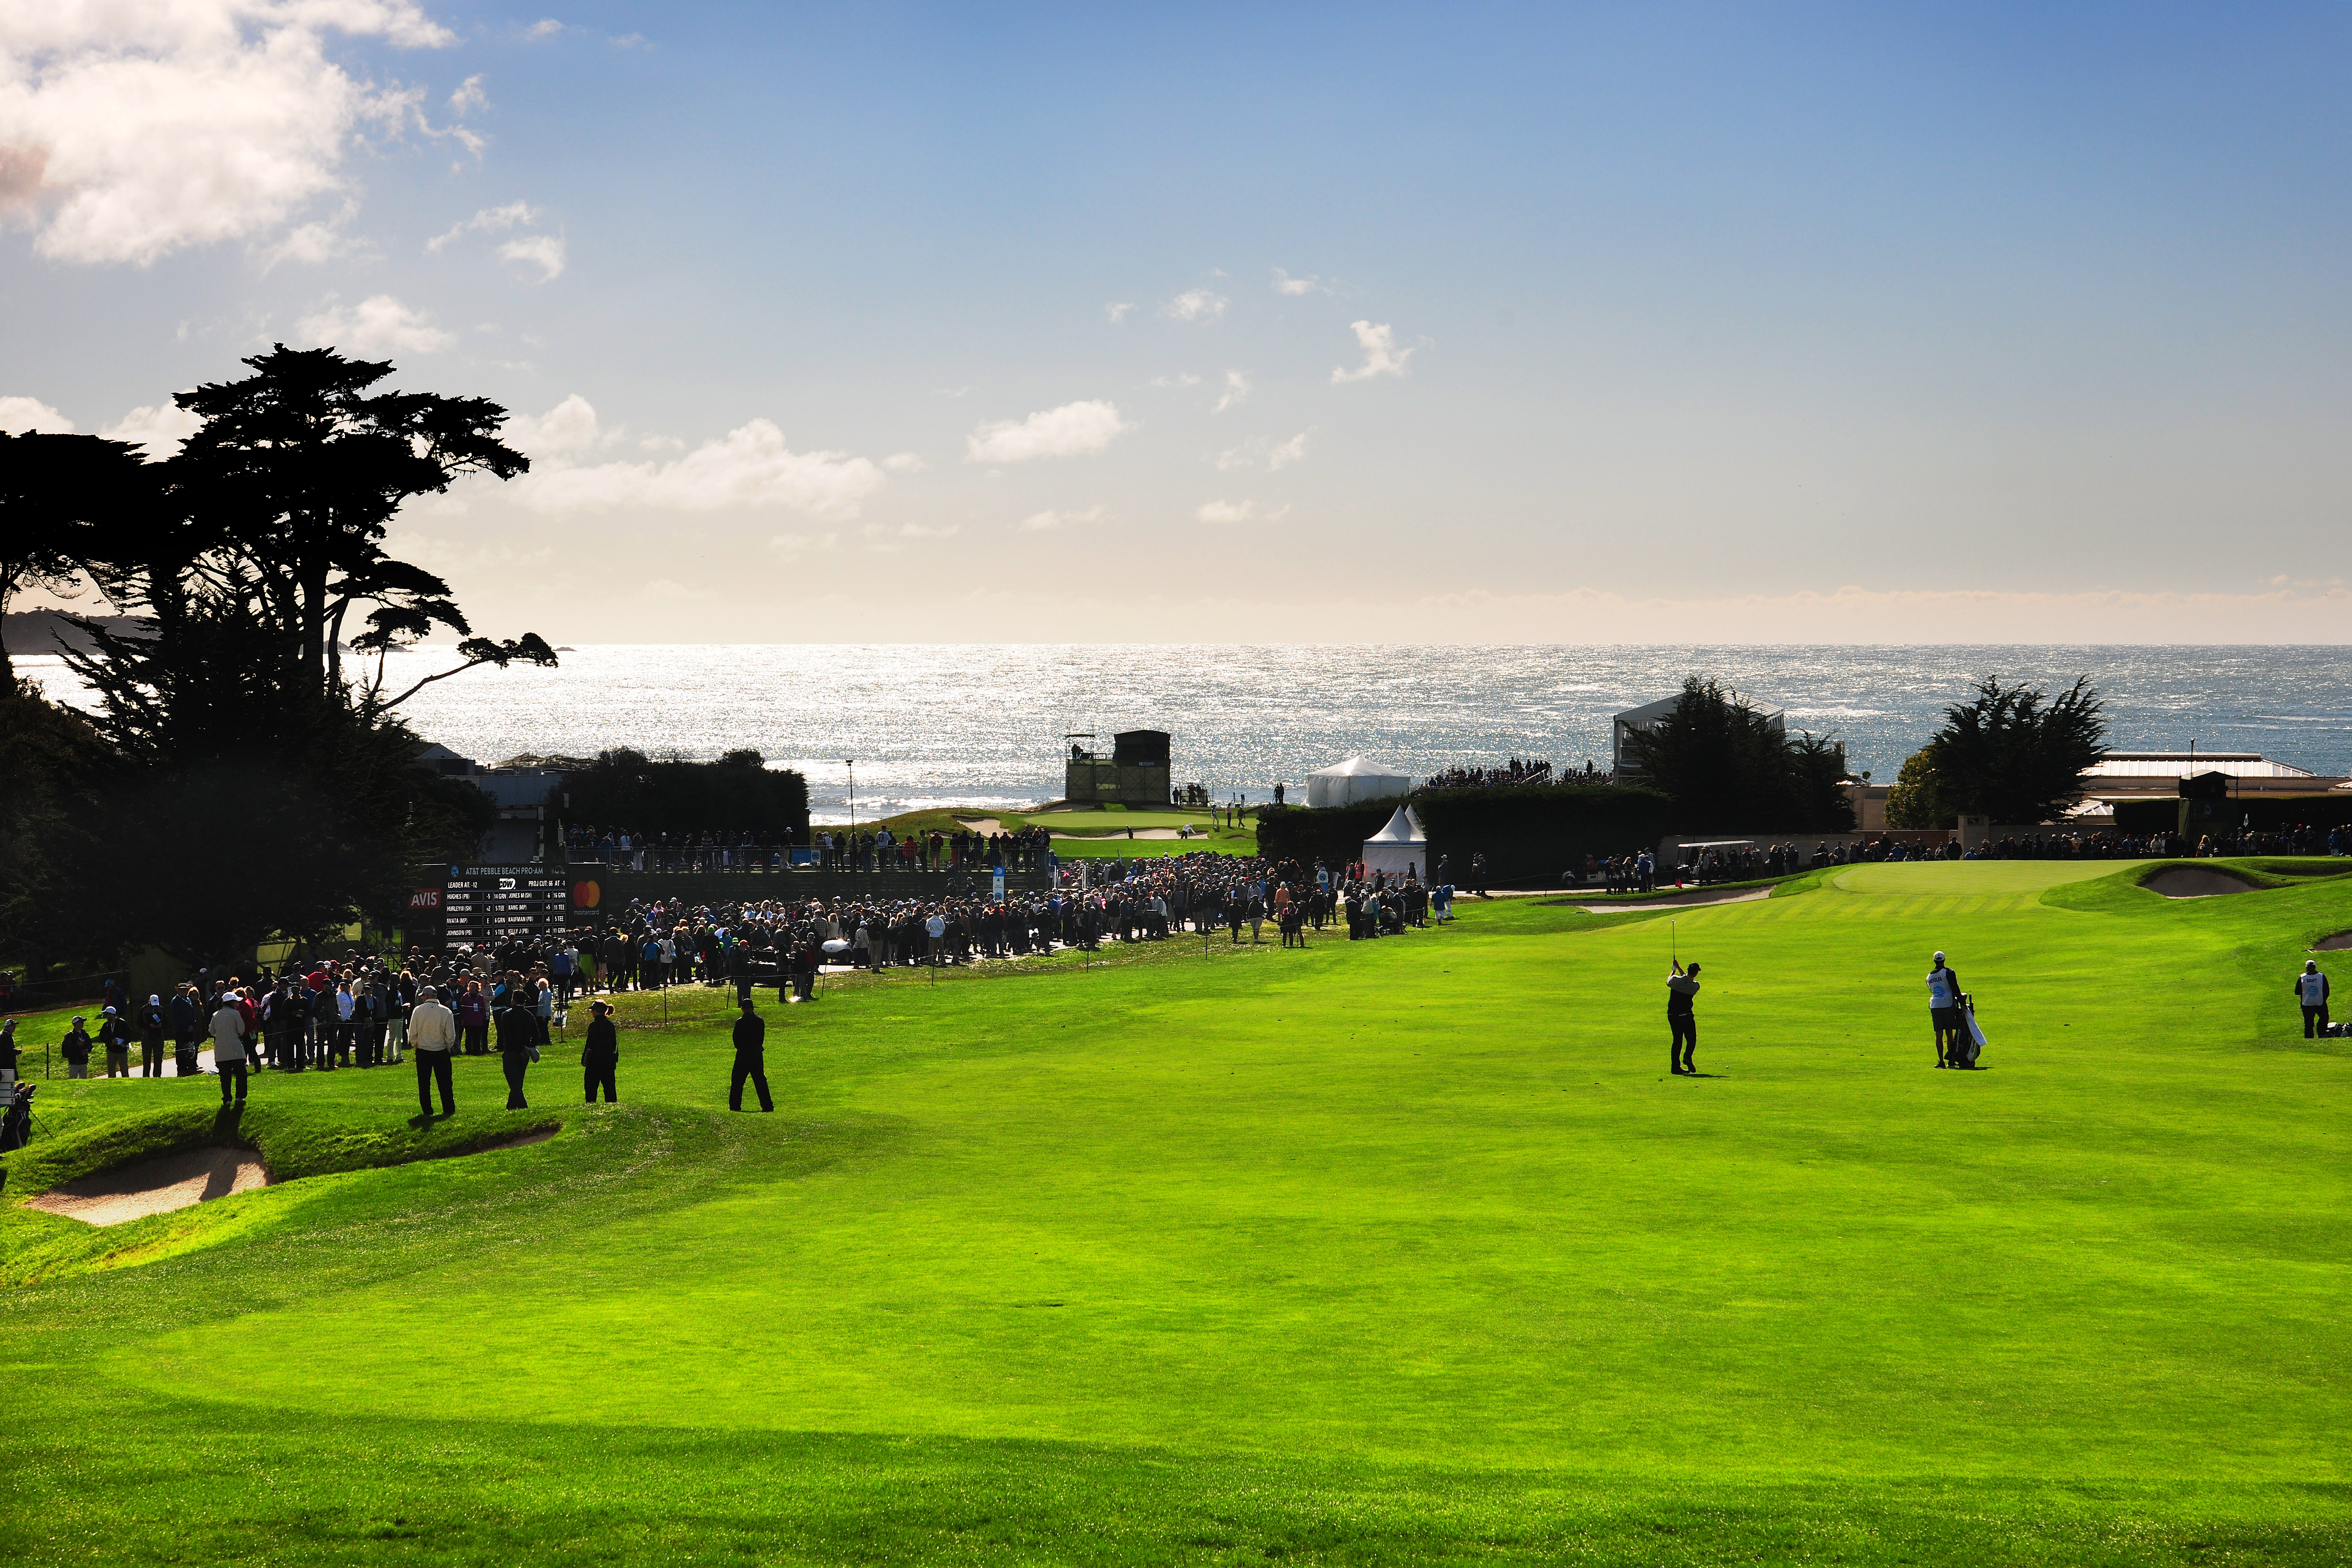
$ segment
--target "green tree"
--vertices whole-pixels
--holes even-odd
[[[1715,679],[1686,677],[1673,710],[1653,726],[1628,738],[1642,784],[1668,795],[1687,830],[1845,831],[1853,825],[1851,803],[1842,787],[1844,774],[1843,753],[1832,739],[1803,732],[1792,739],[1767,714]]]
[[[48,731],[89,743],[47,746],[57,763],[0,826],[0,860],[23,868],[31,896],[0,899],[0,950],[53,964],[68,953],[101,963],[151,943],[187,961],[234,957],[271,935],[316,940],[363,916],[394,917],[416,865],[462,857],[496,816],[481,790],[414,767],[421,740],[386,711],[406,697],[383,694],[382,652],[439,628],[471,631],[442,579],[383,552],[384,527],[400,504],[472,471],[511,477],[525,461],[495,438],[505,412],[485,400],[373,391],[391,366],[283,349],[247,361],[256,374],[179,397],[205,421],[176,458],[153,465],[112,444],[10,447],[0,486],[8,518],[61,519],[55,558],[27,557],[17,576],[78,568],[137,624],[131,631],[83,619],[92,647],[67,658],[95,696],[90,713],[71,715],[20,690],[12,700],[38,704]],[[541,637],[466,637],[459,668],[556,658]],[[354,689],[338,658],[346,613],[373,605],[360,647],[379,653],[375,679]],[[95,471],[107,478],[100,498],[59,511],[55,500]]]
[[[292,352],[280,343],[270,353],[244,360],[254,375],[176,395],[174,401],[204,421],[170,463],[173,480],[215,559],[215,569],[292,647],[315,689],[331,692],[338,682],[344,616],[356,605],[372,603],[405,615],[399,626],[444,626],[461,634],[470,631],[444,582],[421,569],[390,561],[380,548],[388,524],[404,501],[445,490],[461,474],[483,471],[507,479],[528,470],[528,459],[497,438],[507,411],[488,400],[372,390],[393,373],[391,363],[347,360],[331,349]]]
[[[2084,676],[2055,699],[2021,683],[2004,688],[1996,675],[1980,679],[1970,700],[1946,709],[1946,722],[1925,748],[1945,807],[1958,814],[1986,815],[1995,823],[2032,824],[2053,819],[2082,797],[2082,774],[2105,754],[2105,726],[2101,701]]]
[[[1888,827],[1916,828],[1949,828],[1955,825],[1957,813],[1945,804],[1942,783],[1928,752],[1925,750],[1912,753],[1903,763],[1885,805]]]
[[[152,485],[136,447],[94,437],[38,433],[0,434],[0,615],[18,594],[31,588],[69,597],[87,588],[80,580],[85,562],[100,551],[105,532],[129,513],[143,510]],[[14,668],[0,642],[0,681],[13,690]]]

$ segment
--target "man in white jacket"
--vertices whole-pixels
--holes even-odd
[[[246,1101],[248,1080],[246,1042],[247,1030],[244,1015],[236,1004],[236,993],[225,993],[210,1024],[216,1072],[219,1078],[223,1105],[234,1103],[240,1106]]]
[[[426,986],[411,1014],[407,1042],[413,1052],[422,1115],[429,1119],[433,1112],[431,1089],[437,1081],[444,1116],[455,1114],[454,1079],[451,1054],[457,1034],[454,1014],[439,1001],[436,987]]]

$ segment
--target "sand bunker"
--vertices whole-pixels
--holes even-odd
[[[2314,951],[2338,951],[2352,950],[2352,930],[2324,938],[2315,944]]]
[[[142,1163],[73,1181],[28,1200],[28,1206],[102,1226],[117,1225],[271,1184],[272,1176],[259,1157],[248,1150],[206,1149]]]
[[[2162,868],[2149,877],[2140,885],[2170,899],[2189,899],[2227,895],[2254,890],[2254,885],[2233,874],[2218,869],[2200,867],[2178,866]]]

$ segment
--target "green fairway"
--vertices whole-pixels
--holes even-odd
[[[1752,901],[1612,913],[1500,900],[1445,929],[1297,952],[1189,937],[1124,953],[834,984],[815,1005],[767,1011],[778,1114],[730,1116],[719,997],[625,998],[620,1106],[583,1110],[563,1047],[531,1075],[532,1112],[503,1113],[494,1059],[460,1061],[460,1116],[418,1132],[407,1068],[262,1078],[238,1129],[290,1184],[102,1232],[15,1205],[64,1175],[212,1135],[209,1080],[52,1085],[47,1140],[6,1161],[0,1359],[10,1371],[8,1561],[841,1562],[1591,1562],[2341,1563],[2351,1551],[2352,1041],[2304,1041],[2287,983],[2314,938],[2352,926],[2352,880],[2177,902],[2137,888],[2137,866],[2003,862],[1834,868]],[[1942,947],[1979,1001],[1989,1071],[1937,1072],[1921,977]],[[1696,1079],[1666,1076],[1663,982],[1670,943],[1705,964]],[[492,1141],[558,1119],[551,1142],[361,1169]]]

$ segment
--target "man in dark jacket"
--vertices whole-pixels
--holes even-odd
[[[734,1058],[730,1086],[730,1110],[741,1111],[744,1088],[747,1079],[755,1086],[762,1112],[772,1112],[774,1106],[764,1071],[764,1021],[756,1012],[754,1003],[748,997],[741,1002],[741,1015],[733,1026]]]
[[[595,1104],[600,1085],[606,1103],[616,1102],[617,1030],[611,1017],[613,1007],[600,1000],[594,1003],[581,1061],[583,1068],[585,1103]]]
[[[85,1079],[89,1076],[88,1066],[92,1047],[92,1038],[85,1026],[87,1020],[83,1016],[76,1016],[72,1020],[70,1028],[60,1043],[59,1053],[68,1067],[69,1079]]]
[[[199,1069],[199,1016],[196,998],[192,986],[184,984],[174,993],[168,1008],[174,1044],[174,1072],[179,1077],[194,1077]]]
[[[169,1025],[169,1017],[162,1005],[160,994],[151,994],[148,1004],[139,1011],[138,1023],[142,1044],[142,1076],[151,1078],[162,1076],[165,1033]]]
[[[538,1041],[538,1020],[532,1008],[520,1000],[520,988],[509,995],[509,1005],[499,1011],[495,1018],[498,1049],[509,1091],[506,1110],[528,1109],[524,1092],[524,1079]]]
[[[1694,1002],[1700,986],[1698,979],[1699,963],[1684,966],[1676,962],[1667,981],[1669,992],[1667,1014],[1671,1035],[1669,1068],[1675,1075],[1695,1076],[1696,1026]]]

